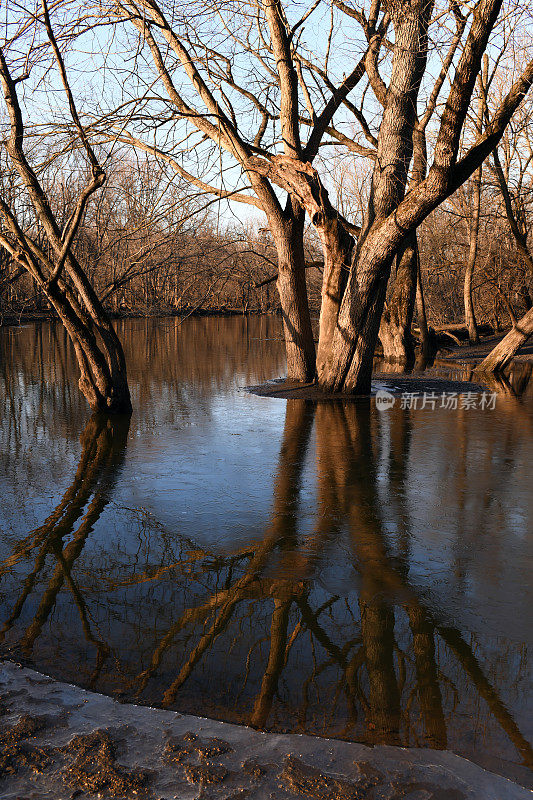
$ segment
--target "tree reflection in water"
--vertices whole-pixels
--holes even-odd
[[[19,543],[1,567],[2,574],[31,561],[20,596],[11,604],[2,627],[2,638],[29,659],[40,636],[52,637],[60,593],[68,592],[69,602],[62,601],[61,613],[73,631],[76,608],[86,645],[82,648],[72,634],[40,656],[55,664],[55,673],[108,692],[185,711],[242,722],[261,728],[310,732],[367,742],[451,748],[523,779],[522,767],[533,767],[532,749],[500,695],[500,684],[508,692],[523,679],[528,666],[519,646],[508,644],[502,658],[509,674],[485,647],[438,617],[413,579],[407,466],[413,438],[413,413],[396,406],[386,417],[373,414],[370,400],[317,403],[289,399],[275,482],[271,518],[262,538],[223,556],[198,547],[192,538],[167,532],[139,511],[142,540],[127,572],[120,562],[125,555],[106,550],[111,563],[103,565],[95,555],[79,559],[90,534],[110,497],[124,457],[129,421],[91,419],[83,433],[81,458],[72,484],[45,523]],[[302,475],[313,452],[316,459],[316,511],[313,529],[301,533]],[[384,506],[393,507],[398,524],[392,538],[384,523]],[[22,611],[32,596],[31,620],[21,625]],[[336,593],[328,588],[327,571],[338,576]],[[89,652],[93,661],[89,673],[82,662]],[[505,751],[506,765],[491,758]],[[84,561],[76,576],[76,560]]]
[[[33,568],[24,581],[22,591],[0,631],[0,643],[4,640],[21,615],[26,602],[36,588],[49,557],[55,565],[32,620],[17,641],[17,649],[24,657],[30,657],[35,642],[54,609],[59,593],[66,585],[78,610],[84,636],[96,649],[96,663],[91,679],[92,686],[96,682],[109,651],[109,645],[95,637],[92,631],[85,600],[73,574],[73,567],[103,510],[110,500],[116,478],[123,462],[130,421],[130,415],[109,417],[94,414],[89,420],[80,438],[82,454],[72,483],[54,510],[42,525],[19,543],[10,557],[1,565],[0,574],[4,574],[22,559],[34,559]]]

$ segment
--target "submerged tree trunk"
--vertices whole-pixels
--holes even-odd
[[[395,44],[390,82],[383,99],[384,109],[378,140],[378,145],[369,204],[357,248],[326,364],[318,375],[320,385],[327,390],[369,394],[373,360],[392,263],[403,243],[401,239],[395,248],[387,248],[387,241],[382,238],[382,224],[403,198],[413,150],[413,135],[416,119],[416,101],[427,58],[427,31],[432,3],[419,0],[413,3],[401,2],[390,7],[395,33]]]
[[[87,314],[78,302],[74,294],[62,280],[56,284],[44,285],[43,290],[62,322],[73,344],[80,371],[79,387],[93,411],[107,413],[130,413],[132,409],[127,377],[125,358],[121,343],[106,313],[95,295],[91,299],[91,315]]]
[[[315,348],[308,302],[303,237],[305,213],[302,209],[297,209],[292,217],[286,218],[281,222],[269,220],[272,233],[278,256],[278,274],[277,285],[282,311],[287,361],[287,378],[301,381],[309,381],[314,379],[316,370]]]
[[[20,267],[29,273],[49,301],[61,320],[74,346],[81,374],[79,386],[93,411],[112,413],[131,412],[131,405],[123,350],[109,319],[90,282],[74,255],[73,245],[91,196],[105,184],[106,176],[80,122],[68,81],[62,56],[53,33],[47,7],[44,2],[43,21],[56,59],[63,86],[68,99],[71,116],[90,165],[88,182],[79,195],[75,207],[62,229],[37,174],[28,161],[24,148],[24,122],[17,92],[17,81],[12,78],[4,53],[0,49],[0,81],[10,122],[10,135],[5,145],[10,162],[33,208],[34,218],[24,231],[25,214],[19,214],[21,206],[0,195],[0,214],[3,220],[0,244]],[[36,229],[41,235],[35,237]]]
[[[475,369],[475,373],[491,373],[503,370],[517,353],[519,349],[533,333],[533,307],[525,314],[509,332],[488,355]]]
[[[416,309],[418,325],[420,333],[421,347],[421,361],[424,365],[433,357],[434,353],[427,318],[423,284],[422,279],[420,263],[420,254],[418,251],[417,267]]]
[[[418,254],[416,230],[408,238],[396,258],[396,272],[393,290],[382,316],[379,331],[379,338],[383,347],[383,354],[386,361],[404,364],[412,362],[414,358],[414,346],[411,331],[411,327],[414,310],[417,284],[418,260]]]

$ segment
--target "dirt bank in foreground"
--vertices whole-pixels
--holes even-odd
[[[262,733],[243,727],[173,712],[117,703],[113,699],[53,680],[27,668],[8,662],[0,663],[0,794],[4,800],[69,800],[74,797],[161,800],[235,800],[246,797],[255,800],[364,800],[527,800],[532,792],[450,753],[383,746],[371,748],[357,744],[306,736]]]

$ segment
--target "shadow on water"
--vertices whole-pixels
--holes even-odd
[[[499,488],[520,470],[519,437],[532,434],[530,410],[517,398],[529,380],[515,375],[498,411],[498,425],[492,427],[460,410],[432,422],[426,413],[394,406],[388,413],[376,414],[374,400],[347,402],[274,401],[285,415],[272,482],[265,489],[271,500],[269,517],[246,539],[222,551],[195,539],[195,531],[162,524],[144,508],[127,508],[128,516],[110,516],[124,468],[130,420],[90,419],[82,433],[80,462],[72,468],[72,481],[45,522],[23,538],[15,537],[0,567],[1,646],[4,653],[20,655],[54,675],[124,698],[273,730],[305,732],[376,744],[449,748],[531,786],[533,755],[522,705],[531,675],[527,646],[518,638],[491,634],[490,619],[480,633],[447,608],[442,582],[462,601],[478,578],[470,559],[483,540],[479,532],[495,522]],[[457,514],[457,537],[447,549],[446,562],[420,553],[432,543],[420,538],[421,528],[431,536],[432,514]],[[434,500],[435,486],[417,487],[417,476],[426,476],[434,459],[440,471],[427,479],[447,487],[446,507]],[[22,407],[11,375],[14,427]],[[158,369],[158,343],[144,341]],[[506,546],[494,527],[494,553]],[[490,585],[492,562],[483,577]],[[233,514],[230,503],[218,513]]]

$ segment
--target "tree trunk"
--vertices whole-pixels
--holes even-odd
[[[475,172],[473,183],[473,202],[472,217],[468,224],[469,232],[469,251],[464,280],[464,298],[465,322],[468,329],[469,340],[470,344],[477,344],[479,341],[479,337],[473,302],[472,285],[473,273],[476,261],[478,248],[482,169],[482,168],[481,167]]]
[[[533,333],[533,307],[525,314],[504,338],[500,341],[480,364],[474,369],[477,374],[497,372],[503,370],[517,353],[519,349]]]
[[[421,365],[424,365],[433,358],[434,352],[432,344],[430,332],[428,324],[422,279],[420,263],[420,255],[418,252],[417,269],[417,280],[416,299],[417,319],[420,332],[421,346]]]
[[[121,344],[107,315],[96,298],[96,302],[91,308],[91,317],[83,310],[72,290],[60,279],[57,283],[43,286],[43,291],[61,320],[73,344],[80,371],[79,387],[93,411],[107,413],[130,413],[132,409],[127,377],[125,358]]]
[[[396,271],[394,285],[388,304],[381,321],[379,337],[382,343],[385,361],[409,365],[414,359],[414,346],[411,331],[417,291],[421,291],[418,243],[416,228],[409,235],[396,257]],[[414,190],[426,176],[427,166],[427,152],[425,130],[418,122],[413,132],[413,162],[409,190]],[[425,306],[423,312],[423,326],[425,323]],[[427,333],[427,324],[423,336]],[[423,306],[423,297],[420,293],[421,298]]]
[[[292,218],[286,219],[281,223],[270,221],[270,226],[278,256],[278,274],[277,285],[282,310],[287,362],[287,377],[294,380],[309,381],[314,379],[316,371],[315,349],[308,303],[303,238],[305,212],[299,208]]]
[[[363,225],[326,363],[318,376],[319,383],[324,390],[364,394],[370,391],[373,358],[385,300],[386,289],[394,257],[403,245],[401,240],[393,251],[381,233],[384,222],[404,196],[408,171],[413,151],[413,135],[416,119],[416,102],[427,55],[427,30],[432,4],[421,0],[412,3],[402,2],[393,5],[391,9],[396,39],[390,83],[385,95],[383,116],[378,139],[378,145],[368,209]]]
[[[329,219],[324,219],[322,225],[315,224],[321,239],[324,259],[324,267],[321,294],[321,302],[318,349],[317,354],[317,374],[322,374],[335,330],[337,325],[339,310],[347,283],[349,273],[354,242],[353,238],[344,230],[338,220],[334,217]]]
[[[411,332],[411,327],[414,310],[417,282],[418,256],[416,230],[407,239],[404,246],[395,259],[397,264],[394,286],[388,303],[381,320],[379,332],[379,338],[383,347],[383,354],[386,361],[404,364],[411,363],[414,359],[414,347]]]

